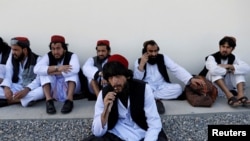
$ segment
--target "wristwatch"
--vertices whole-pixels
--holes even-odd
[[[58,66],[53,67],[55,68],[55,71],[58,71]]]

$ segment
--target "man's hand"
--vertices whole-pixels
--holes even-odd
[[[4,89],[4,93],[7,100],[10,101],[13,99],[13,93],[10,89],[9,87],[5,86]]]
[[[196,78],[191,78],[190,83],[196,87],[200,86],[198,87],[204,87],[206,84],[204,80]]]
[[[102,86],[104,86],[108,84],[107,80],[106,80],[102,78],[101,83]]]
[[[234,73],[235,69],[233,65],[229,64],[218,64],[219,66],[225,68],[227,71],[227,73]]]
[[[108,92],[104,99],[104,110],[101,117],[102,125],[103,128],[104,126],[107,122],[109,114],[113,105],[113,101],[114,101],[116,97],[116,93],[114,92]]]
[[[29,88],[24,88],[24,89],[15,93],[13,99],[20,99],[26,96],[30,90]]]
[[[114,92],[108,92],[104,99],[104,107],[106,108],[103,108],[108,110],[108,114],[109,113],[113,104],[113,100],[114,101],[116,97],[116,93]]]
[[[141,72],[142,70],[143,72],[145,64],[148,62],[148,57],[149,59],[148,55],[149,57],[148,53],[144,53],[141,57],[141,60],[139,65],[138,68]]]
[[[61,72],[67,73],[71,71],[72,70],[72,66],[70,65],[62,65],[58,67],[58,71]]]

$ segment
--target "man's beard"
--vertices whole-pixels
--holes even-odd
[[[223,60],[229,59],[228,58],[229,55],[223,56],[225,55],[220,54],[220,58]]]
[[[157,63],[157,56],[153,57],[149,57],[148,62],[149,64],[153,65]]]
[[[63,59],[65,55],[64,53],[60,58],[56,58],[54,59],[58,62],[61,62]]]
[[[129,94],[129,86],[127,82],[124,84],[123,90],[122,88],[122,91],[117,93],[117,97],[118,97],[125,107],[127,107],[127,102]]]
[[[97,62],[101,64],[107,59],[107,56],[102,59],[99,58],[101,57],[97,57]]]
[[[16,58],[14,57],[15,60],[19,62],[22,62],[20,61],[24,60],[25,56],[23,52],[22,52],[20,56]]]

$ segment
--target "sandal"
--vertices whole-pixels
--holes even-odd
[[[250,106],[250,102],[246,96],[244,96],[240,98],[237,100],[241,102],[243,106]]]
[[[235,96],[232,96],[232,97],[228,99],[228,105],[232,106],[233,107],[237,107],[242,105],[242,101],[240,104],[239,101]]]

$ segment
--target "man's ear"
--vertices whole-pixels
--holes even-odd
[[[26,55],[28,52],[28,48],[24,48],[22,49],[25,53]]]

